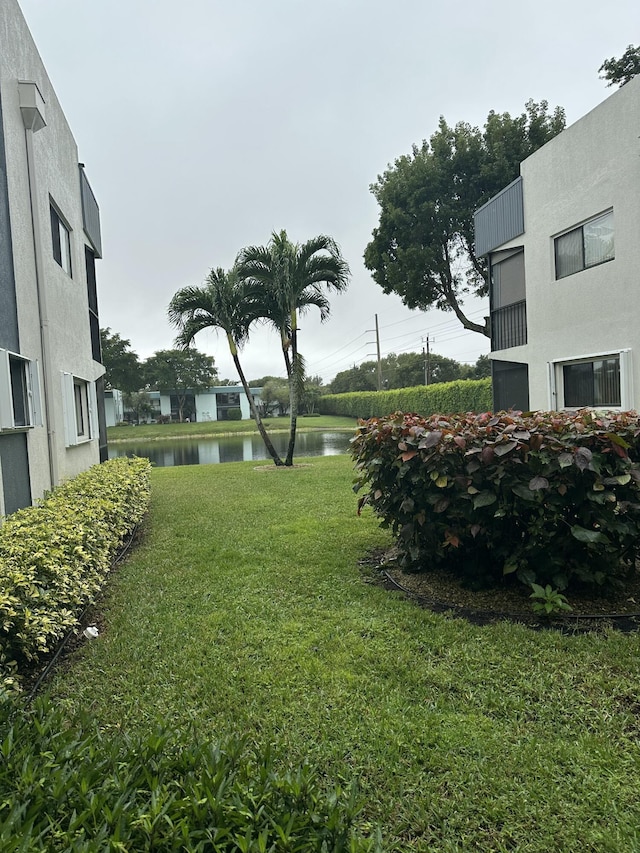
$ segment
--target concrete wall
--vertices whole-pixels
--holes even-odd
[[[77,146],[16,0],[3,0],[0,4],[0,95],[2,103],[2,130],[6,157],[8,205],[11,228],[20,356],[39,361],[41,384],[48,378],[49,407],[44,409],[45,426],[29,428],[27,437],[32,497],[36,499],[52,485],[49,446],[52,450],[54,477],[58,482],[72,476],[99,461],[98,437],[72,447],[65,447],[64,416],[61,389],[62,371],[93,383],[103,372],[103,367],[93,360],[88,319],[88,301],[84,251],[89,243],[83,231]],[[71,228],[72,278],[53,258],[50,218],[51,198]],[[43,111],[46,126],[36,132],[26,131],[20,108],[18,81],[34,81],[44,101]],[[32,147],[31,169],[34,215],[32,221],[28,153],[29,143]],[[38,271],[44,301],[38,298]],[[46,352],[43,348],[42,326],[46,331]]]
[[[117,390],[110,390],[105,392],[105,421],[107,427],[115,426],[123,421],[124,417],[124,413],[122,391]]]
[[[549,363],[630,349],[627,398],[622,405],[640,409],[640,77],[637,77],[522,163],[525,234],[499,247],[524,246],[527,303],[528,345],[492,353],[492,358],[529,363],[530,403],[532,408],[555,408],[555,401],[550,396]],[[556,281],[554,257],[554,237],[612,208],[614,219],[615,259]]]

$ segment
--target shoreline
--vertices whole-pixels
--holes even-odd
[[[133,444],[141,442],[150,442],[176,440],[195,440],[250,436],[260,436],[258,429],[235,432],[197,433],[192,433],[188,435],[178,435],[174,434],[163,436],[165,435],[147,436],[143,435],[139,438],[107,438],[107,445],[114,444]],[[337,426],[339,427],[305,427],[297,429],[297,433],[310,432],[343,432],[348,433],[353,431],[349,428]],[[269,435],[284,434],[289,434],[289,429],[275,429],[267,431]]]

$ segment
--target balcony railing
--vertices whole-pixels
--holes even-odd
[[[524,233],[523,194],[523,179],[519,177],[475,212],[474,217],[475,239],[475,247],[476,255],[481,256],[485,255],[512,239]]]
[[[501,350],[527,344],[526,300],[521,301],[493,311],[491,317],[491,324],[492,332],[491,345],[492,351]]]

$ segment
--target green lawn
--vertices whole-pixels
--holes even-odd
[[[137,426],[128,426],[108,427],[107,434],[109,442],[172,438],[189,438],[205,436],[233,435],[258,432],[254,420],[230,421],[206,421],[194,423],[144,424]],[[354,430],[357,424],[354,418],[322,415],[323,416],[299,416],[297,426],[298,431],[337,429]],[[271,417],[263,420],[268,432],[289,430],[289,417]]]
[[[381,824],[387,851],[640,851],[640,799],[636,790],[640,766],[640,637],[613,632],[572,637],[504,623],[484,628],[425,611],[365,580],[357,561],[389,538],[371,515],[356,516],[351,463],[347,456],[310,459],[307,467],[256,470],[253,463],[154,469],[152,506],[143,541],[115,575],[105,607],[105,628],[99,639],[85,645],[72,666],[59,673],[51,689],[57,702],[91,710],[104,725],[145,732],[161,714],[179,729],[191,722],[213,737],[242,732],[259,744],[273,743],[277,754],[292,762],[307,759],[332,781],[358,777],[364,803],[362,821]]]

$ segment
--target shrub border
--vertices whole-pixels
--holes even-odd
[[[37,505],[19,510],[6,518],[0,529],[0,633],[3,642],[0,651],[0,693],[20,689],[25,672],[34,667],[71,629],[79,624],[79,616],[95,599],[111,569],[114,557],[123,541],[147,513],[150,499],[150,464],[148,459],[122,457],[96,465],[59,486]]]

